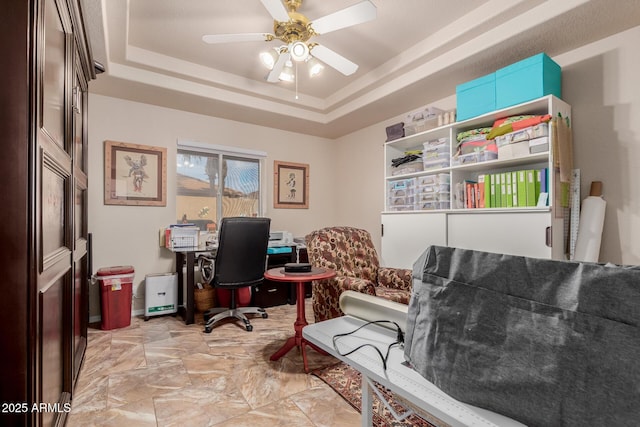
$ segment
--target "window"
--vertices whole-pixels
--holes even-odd
[[[177,153],[177,175],[176,214],[178,223],[194,223],[202,230],[215,231],[220,218],[235,216],[262,216],[262,172],[265,153],[207,144],[179,141]]]

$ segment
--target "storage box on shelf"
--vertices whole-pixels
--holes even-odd
[[[399,179],[387,182],[387,208],[391,211],[399,211],[412,210],[415,202],[416,178],[407,178],[405,179]]]
[[[496,77],[495,72],[461,84],[456,87],[457,117],[458,122],[490,112],[496,109]]]
[[[525,114],[570,117],[571,109],[569,105],[554,96],[550,95],[532,101],[488,113],[466,120],[453,123],[386,143],[384,148],[386,168],[385,189],[386,212],[381,216],[384,229],[382,244],[383,258],[398,259],[397,255],[391,252],[407,248],[418,251],[425,244],[461,245],[472,248],[518,253],[547,258],[560,258],[563,254],[564,220],[565,210],[557,203],[555,182],[559,178],[554,165],[554,147],[556,135],[549,124],[546,136],[539,136],[531,130],[522,151],[508,156],[497,156],[496,145],[489,150],[466,153],[465,157],[455,157],[457,150],[457,133],[492,126],[497,119]],[[406,151],[415,150],[420,147],[428,154],[423,157],[423,170],[412,172],[407,176],[393,176],[390,160],[401,156]],[[545,181],[532,191],[533,198],[517,188],[517,174],[529,172]],[[391,199],[393,188],[389,183],[401,179],[411,179],[413,192],[403,199]],[[484,204],[479,203],[480,192],[490,192],[491,179],[502,178],[504,174],[504,193],[501,180],[493,200],[483,197]],[[470,199],[461,196],[467,192],[467,184],[473,184],[475,203],[467,204]],[[428,231],[424,234],[401,231],[408,227]],[[511,182],[510,193],[507,185],[507,173]],[[446,150],[440,145],[440,141],[446,141]],[[417,252],[406,257],[420,256]]]
[[[423,144],[422,154],[423,166],[423,170],[428,171],[426,170],[448,167],[450,163],[451,152],[448,138],[440,138],[428,141]]]
[[[496,137],[495,140],[498,147],[505,144],[518,142],[535,138],[546,136],[548,136],[548,125],[547,121],[533,126],[527,127],[527,128],[511,132]]]
[[[461,84],[456,87],[457,117],[461,121],[482,115],[498,109],[502,109],[533,100],[548,95],[552,95],[561,98],[561,67],[543,52],[507,66],[487,75]]]
[[[529,140],[513,143],[509,143],[502,145],[498,147],[498,158],[502,160],[512,159],[517,158],[524,157],[530,154],[529,147]]]
[[[435,175],[429,175],[424,177],[420,177],[419,180],[423,184],[418,184],[416,190],[416,196],[415,209],[418,210],[445,209],[449,209],[450,205],[450,183],[449,174],[439,174]]]
[[[440,188],[436,187],[426,188],[420,188],[418,193],[416,194],[416,198],[418,203],[440,201],[449,202],[450,198],[449,185],[443,186]]]
[[[500,154],[495,152],[486,150],[474,152],[466,154],[454,156],[451,161],[452,162],[452,166],[473,163],[478,163],[497,159]]]
[[[529,150],[530,154],[543,153],[549,151],[549,138],[546,136],[540,137],[529,140]]]
[[[405,135],[408,136],[416,134],[421,132],[435,128],[437,125],[437,116],[436,118],[419,120],[414,122],[405,124],[404,129]]]
[[[418,186],[439,185],[448,186],[450,182],[450,175],[447,173],[440,173],[438,174],[433,174],[422,176],[416,178],[416,182]]]
[[[502,160],[510,159],[527,156],[533,154],[548,151],[548,123],[540,123],[540,124],[516,131],[512,132],[496,137],[496,141],[498,148],[498,158]],[[531,152],[530,143],[531,140],[535,140],[533,144],[534,148]]]
[[[500,109],[532,100],[547,95],[552,95],[561,98],[561,67],[543,52],[505,67],[496,71],[495,78],[496,95],[495,100],[496,108]]]
[[[444,113],[444,111],[432,106],[427,106],[406,115],[404,126],[404,131],[406,136],[414,135],[421,132],[432,129],[438,126],[438,115]]]
[[[417,160],[401,164],[393,170],[392,175],[396,176],[400,176],[422,171],[424,168],[422,159],[417,159]]]
[[[400,179],[388,182],[388,195],[394,197],[409,196],[414,194],[417,178],[407,178],[405,179]]]

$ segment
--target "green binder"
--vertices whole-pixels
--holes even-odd
[[[526,201],[526,170],[518,170],[517,173],[517,188],[518,206],[521,207],[527,206]]]
[[[497,204],[496,183],[496,175],[492,173],[489,177],[490,185],[490,207],[493,208],[497,207],[496,202]]]
[[[509,208],[513,207],[512,181],[512,174],[511,172],[508,172],[504,173],[506,191],[505,200],[505,207]]]
[[[502,192],[501,179],[501,175],[502,174],[498,173],[493,175],[495,175],[495,194],[496,192],[495,200],[495,204],[493,207],[499,208],[502,207]]]
[[[513,207],[517,207],[519,206],[518,201],[518,193],[517,176],[517,172],[513,171],[512,173],[511,171],[512,179],[512,205]]]
[[[525,171],[526,179],[526,207],[535,207],[536,205],[538,195],[536,192],[536,170],[531,169]]]

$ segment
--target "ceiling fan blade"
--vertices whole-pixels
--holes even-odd
[[[202,37],[202,40],[207,43],[214,44],[236,42],[264,41],[267,41],[270,34],[266,33],[242,33],[238,34],[228,34],[206,35]]]
[[[376,6],[370,1],[366,0],[336,12],[317,19],[311,22],[312,27],[317,34],[324,34],[347,27],[370,21],[375,19],[377,15]]]
[[[290,52],[285,52],[281,53],[273,68],[267,77],[267,81],[273,83],[279,81],[279,77],[284,67],[286,62],[290,59]]]
[[[356,72],[359,66],[330,49],[320,45],[316,45],[312,50],[312,55],[323,62],[345,75],[348,76]]]
[[[283,4],[281,0],[261,0],[262,3],[274,20],[281,22],[287,22],[290,18],[287,10]]]

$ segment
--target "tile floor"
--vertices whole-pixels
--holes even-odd
[[[180,317],[158,316],[146,322],[141,318],[132,318],[131,327],[104,332],[98,328],[89,328],[88,347],[78,381],[67,426],[123,426],[132,427],[155,426],[235,426],[268,427],[275,426],[318,427],[359,426],[361,415],[328,386],[313,375],[304,373],[301,355],[296,348],[274,363],[268,359],[292,335],[296,312],[295,304],[267,308],[269,319],[255,318],[251,321],[254,328],[250,333],[231,320],[219,325],[209,334],[203,333],[203,316],[197,316],[195,324],[185,325]],[[313,369],[335,363],[336,359],[308,350],[309,368]],[[306,301],[307,319],[313,319],[309,300]]]

